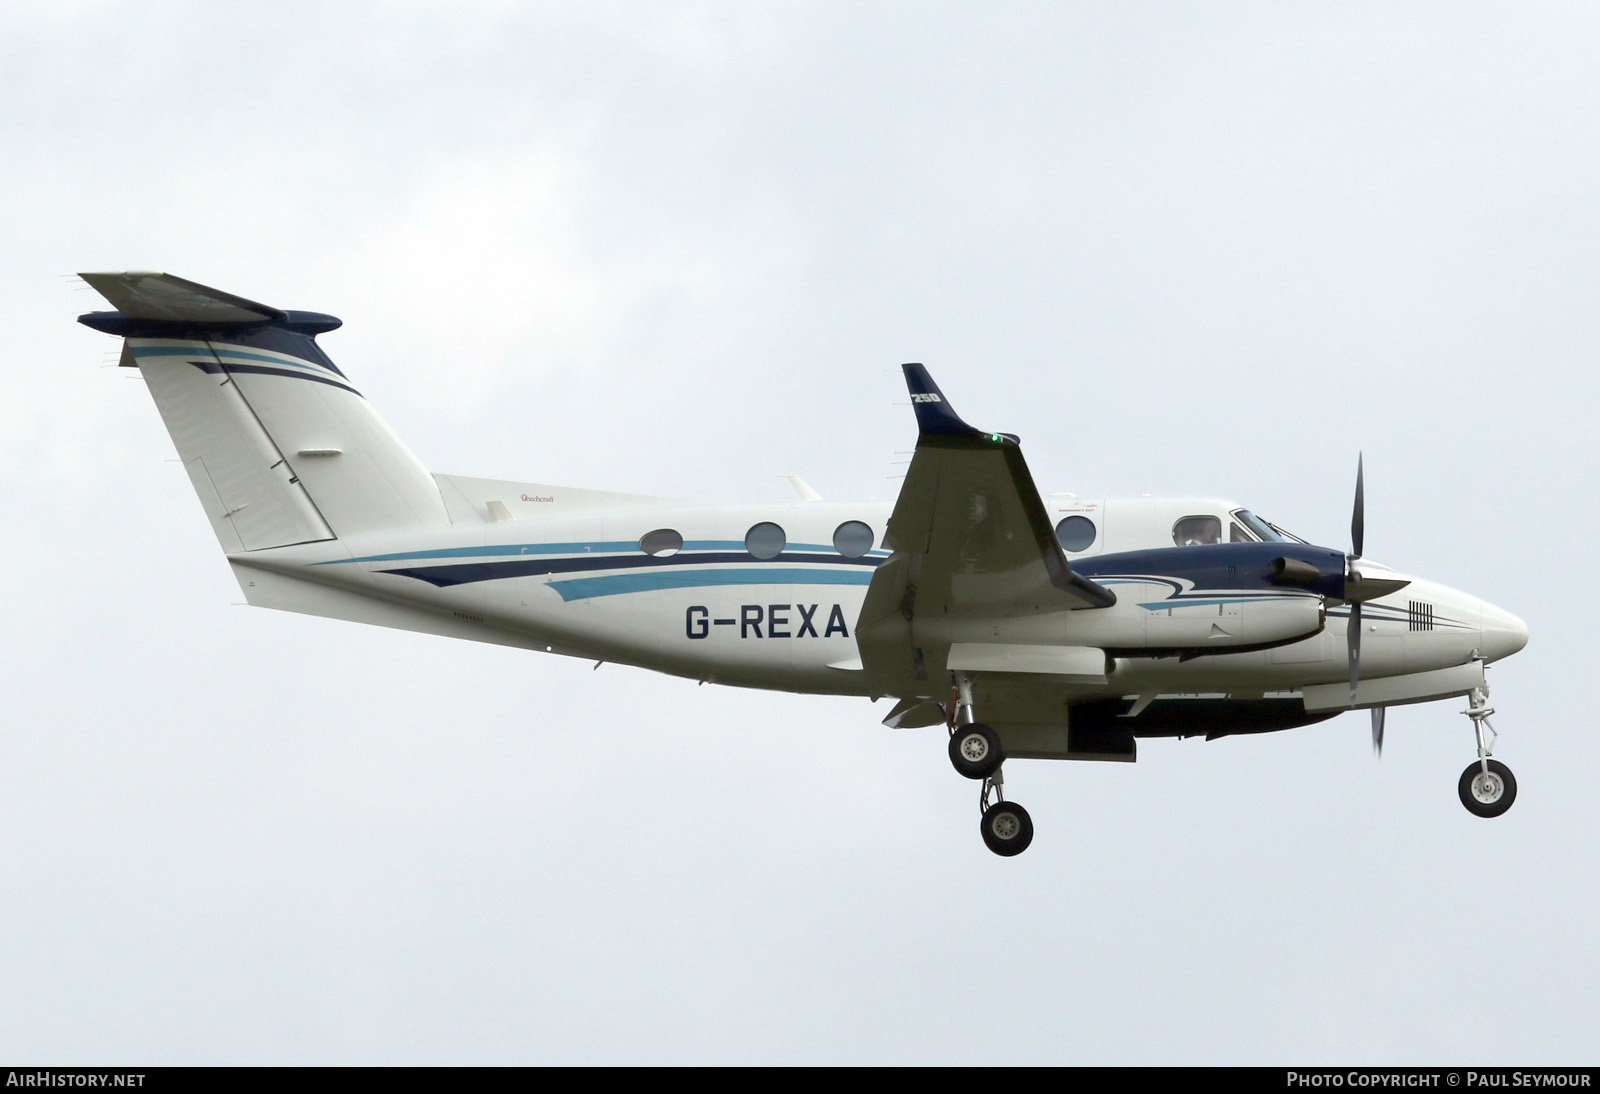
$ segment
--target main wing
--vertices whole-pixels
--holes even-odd
[[[917,445],[883,540],[893,554],[874,574],[858,623],[857,638],[869,683],[876,693],[902,696],[935,694],[942,686],[948,643],[939,643],[937,622],[952,617],[1001,619],[1078,609],[1107,608],[1116,602],[1111,591],[1071,571],[1014,435],[981,432],[961,420],[921,364],[903,365],[919,428]]]

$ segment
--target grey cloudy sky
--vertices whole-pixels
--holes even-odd
[[[1600,9],[1580,4],[216,4],[90,2],[0,5],[0,274],[14,333],[0,406],[7,527],[0,794],[0,1058],[65,1063],[961,1062],[966,1063],[1594,1062],[1600,956],[1594,921],[1600,759],[1585,687],[1593,642],[1570,582],[1592,540],[1600,224]],[[1393,711],[1383,763],[1371,759],[1364,715],[1262,738],[1144,742],[1138,765],[1016,764],[1007,786],[1040,827],[1027,855],[1000,861],[979,843],[973,788],[949,771],[940,733],[884,730],[881,705],[704,687],[640,672],[232,606],[240,598],[143,387],[110,367],[116,343],[71,322],[102,303],[64,273],[156,268],[280,306],[330,311],[348,324],[322,343],[433,470],[711,500],[787,502],[792,471],[829,497],[893,497],[896,454],[915,439],[895,364],[922,359],[970,421],[1018,433],[1044,491],[1223,494],[1325,544],[1345,543],[1356,451],[1366,452],[1368,552],[1508,607],[1531,624],[1530,648],[1491,672],[1501,749],[1522,784],[1516,808],[1494,823],[1469,817],[1453,790],[1473,744],[1458,702]]]

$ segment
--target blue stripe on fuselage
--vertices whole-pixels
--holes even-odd
[[[708,552],[699,554],[660,557],[636,554],[627,556],[595,555],[561,558],[521,558],[479,563],[458,563],[453,565],[410,567],[376,571],[380,573],[413,578],[441,587],[495,580],[594,570],[650,569],[691,573],[700,568],[711,565],[745,568],[753,564],[770,565],[785,563],[820,563],[849,569],[804,572],[841,574],[840,580],[862,568],[874,568],[882,561],[876,558],[848,559],[835,556],[786,552],[772,560],[758,560],[747,554],[730,552]],[[696,584],[692,579],[679,584]],[[869,575],[861,583],[871,582]]]

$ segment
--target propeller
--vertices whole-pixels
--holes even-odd
[[[1358,453],[1358,473],[1352,519],[1351,530],[1352,546],[1356,557],[1363,556],[1364,534],[1364,453]]]
[[[1402,587],[1409,582],[1385,568],[1363,560],[1364,546],[1364,454],[1358,454],[1358,471],[1351,526],[1352,554],[1347,558],[1346,593],[1351,607],[1347,635],[1350,676],[1350,701],[1355,704],[1359,679],[1362,620],[1362,601]],[[1383,746],[1386,707],[1371,707],[1371,729],[1374,754],[1380,758]],[[1365,573],[1356,569],[1357,562],[1362,563]]]
[[[1351,523],[1351,551],[1344,555],[1344,571],[1340,582],[1333,573],[1326,573],[1307,557],[1294,557],[1288,553],[1268,563],[1266,579],[1273,584],[1301,587],[1314,590],[1330,600],[1341,601],[1348,605],[1347,650],[1351,707],[1355,708],[1361,671],[1361,652],[1364,602],[1390,594],[1410,584],[1410,579],[1382,564],[1364,557],[1364,454],[1358,454],[1358,468]],[[1381,754],[1384,711],[1380,708],[1372,708],[1374,749]]]
[[[1351,536],[1353,552],[1346,560],[1346,580],[1347,590],[1360,581],[1360,575],[1355,568],[1355,563],[1363,555],[1364,535],[1364,453],[1358,453],[1358,473],[1351,526]],[[1350,696],[1352,707],[1355,703],[1359,674],[1362,601],[1351,599],[1350,604],[1350,613],[1347,631],[1348,656],[1350,675]]]

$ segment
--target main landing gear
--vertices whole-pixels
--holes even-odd
[[[987,779],[999,770],[1004,760],[1003,750],[997,733],[990,727],[981,723],[972,722],[952,728],[949,745],[950,760],[958,773],[969,779]]]
[[[1005,801],[1001,795],[1003,777],[997,769],[995,776],[985,780],[980,799],[981,816],[980,832],[985,845],[995,854],[1005,857],[1017,856],[1030,845],[1034,832],[1030,815],[1020,804]],[[996,799],[990,802],[991,792]]]
[[[994,853],[1006,857],[1014,856],[1027,849],[1034,835],[1030,815],[1017,803],[1004,801],[1002,766],[1005,758],[999,736],[993,728],[973,720],[970,682],[964,673],[957,673],[955,694],[950,707],[949,757],[957,772],[966,778],[983,781],[980,796],[980,832],[986,846]]]
[[[1463,712],[1474,724],[1479,759],[1466,768],[1458,782],[1458,792],[1463,805],[1474,815],[1487,818],[1499,816],[1509,810],[1516,798],[1517,784],[1511,770],[1504,764],[1490,758],[1497,735],[1488,719],[1495,711],[1487,706],[1488,688],[1471,691],[1469,709]]]

